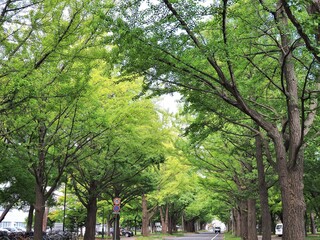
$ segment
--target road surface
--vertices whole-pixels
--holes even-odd
[[[223,240],[223,234],[217,234],[210,232],[205,232],[203,233],[187,233],[182,237],[178,237],[174,236],[170,237],[170,236],[160,238],[163,240]],[[136,238],[134,237],[121,237],[121,240],[136,240]],[[273,235],[272,238],[272,240],[281,240],[281,237],[280,237]],[[258,240],[262,240],[262,236],[258,236]]]
[[[223,240],[223,234],[219,234],[211,232],[205,232],[201,233],[190,233],[186,234],[182,237],[165,237],[164,240]]]

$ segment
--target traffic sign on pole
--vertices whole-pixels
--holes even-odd
[[[116,214],[117,213],[120,211],[120,206],[118,205],[114,205],[113,210]]]
[[[121,199],[119,198],[114,198],[113,201],[114,205],[120,205],[121,201]]]
[[[120,210],[121,199],[119,198],[114,198],[113,201],[114,204],[113,209],[113,214],[119,214]]]

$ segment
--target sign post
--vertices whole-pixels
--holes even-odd
[[[118,225],[117,227],[118,217],[120,210],[121,199],[119,198],[114,198],[113,201],[114,204],[113,209],[113,214],[115,214],[114,230],[113,232],[114,240],[118,239],[117,238],[117,234],[118,230],[117,232]]]

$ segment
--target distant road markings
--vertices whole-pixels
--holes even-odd
[[[220,234],[218,234],[214,236],[211,240],[213,240]]]

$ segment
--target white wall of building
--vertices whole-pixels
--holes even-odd
[[[4,221],[0,222],[0,228],[7,227],[13,227],[13,226],[17,227],[21,227],[25,228],[28,215],[28,212],[26,211],[15,209],[11,209],[7,214],[3,220]],[[3,210],[4,209],[0,209],[0,215],[2,214]]]

